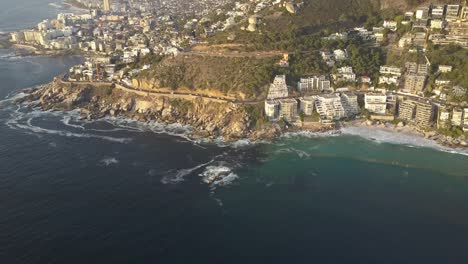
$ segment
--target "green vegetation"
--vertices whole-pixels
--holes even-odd
[[[468,87],[468,65],[467,61],[468,55],[468,50],[454,45],[450,45],[448,46],[435,46],[431,48],[428,52],[428,57],[433,65],[449,65],[453,66],[453,71],[448,73],[437,73],[435,77],[438,78],[451,80],[451,85],[460,85],[464,87]]]
[[[191,55],[187,56],[168,57],[164,59],[159,63],[153,65],[151,69],[144,71],[139,74],[138,78],[152,80],[159,87],[168,87],[173,89],[186,88],[193,90],[202,90],[207,89],[220,91],[226,94],[232,94],[237,95],[242,94],[249,98],[254,98],[262,94],[266,93],[266,87],[272,80],[278,70],[277,62],[279,61],[279,57],[256,58],[250,57],[233,57],[211,56],[203,56]]]
[[[253,125],[256,129],[260,129],[264,127],[268,122],[268,121],[263,113],[263,104],[258,104],[256,105],[249,105],[244,108],[246,112],[252,120]]]
[[[465,136],[465,138],[468,138],[468,132],[464,132],[461,127],[453,126],[452,127],[442,128],[437,131],[440,133],[440,134],[454,138],[458,138],[462,136]]]

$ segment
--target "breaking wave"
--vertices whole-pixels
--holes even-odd
[[[204,167],[215,161],[213,160],[210,161],[199,165],[192,168],[186,169],[182,169],[173,171],[169,171],[166,175],[165,174],[161,180],[162,184],[176,184],[184,181],[184,178],[189,175],[195,171]]]
[[[53,7],[57,9],[62,9],[63,7],[63,6],[57,3],[52,2],[48,4],[48,5]]]
[[[103,166],[109,167],[107,166],[118,164],[119,162],[116,158],[112,157],[108,157],[103,159],[100,161],[100,164],[105,165]]]
[[[20,112],[21,108],[19,106],[18,109],[12,113],[11,118],[4,123],[10,128],[13,129],[20,129],[37,134],[48,134],[61,136],[65,137],[88,138],[92,138],[101,139],[113,142],[122,143],[127,143],[131,141],[131,138],[120,138],[100,135],[85,133],[78,133],[65,130],[60,130],[44,128],[33,124],[32,123],[34,119],[46,116],[50,116],[55,117],[60,116],[64,113],[58,112],[48,112],[36,110],[29,112]]]
[[[198,175],[202,177],[202,181],[207,184],[214,188],[218,187],[219,186],[225,186],[229,185],[235,181],[240,177],[232,171],[232,169],[228,167],[223,165],[218,165],[220,166],[207,166],[203,172]]]
[[[280,154],[285,153],[292,154],[296,154],[299,158],[304,159],[310,158],[311,156],[310,154],[302,150],[301,150],[294,148],[282,148],[277,150],[276,149],[275,153]]]
[[[340,130],[331,130],[333,131],[319,132],[306,131],[290,132],[285,133],[280,137],[285,138],[303,137],[306,138],[314,138],[333,137],[339,136],[342,134]]]
[[[443,146],[439,144],[435,141],[430,139],[425,138],[421,136],[408,133],[392,131],[385,129],[378,128],[356,127],[346,127],[341,129],[343,135],[359,136],[359,137],[379,143],[387,143],[401,145],[405,145],[409,147],[418,147],[429,148],[454,154],[468,155],[468,151],[463,149],[455,149]]]

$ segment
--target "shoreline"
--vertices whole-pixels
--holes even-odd
[[[32,108],[40,107],[42,111],[79,111],[80,115],[79,120],[86,120],[93,121],[108,118],[122,118],[145,123],[155,122],[169,126],[180,125],[193,127],[192,133],[185,135],[192,140],[218,141],[221,137],[225,143],[231,143],[239,141],[260,142],[273,142],[286,136],[314,137],[344,135],[357,136],[370,141],[383,142],[393,144],[426,147],[437,149],[443,151],[468,155],[466,141],[458,142],[444,140],[444,136],[438,135],[435,131],[424,133],[409,125],[401,126],[389,123],[372,122],[364,119],[340,122],[335,126],[318,126],[314,129],[305,129],[298,127],[280,127],[276,124],[270,124],[262,129],[244,127],[239,135],[231,132],[225,133],[212,133],[208,127],[219,125],[214,121],[202,122],[195,117],[198,121],[194,122],[177,116],[170,116],[166,120],[163,115],[156,116],[148,112],[144,113],[137,111],[125,111],[112,108],[99,108],[105,103],[92,100],[95,108],[89,108],[89,103],[85,103],[79,106],[70,106],[71,95],[59,92],[55,96],[60,96],[61,102],[53,96],[48,99],[36,95],[50,94],[51,91],[65,88],[59,85],[51,89],[47,87],[52,84],[46,84],[39,88],[23,90],[25,97],[15,100],[16,104],[30,103],[27,107]],[[79,91],[74,100],[82,100]],[[64,107],[63,102],[67,102],[70,108]],[[81,88],[70,87],[75,92]],[[165,110],[161,110],[166,116],[170,115]],[[114,96],[120,97],[121,93]],[[155,107],[154,104],[147,107]]]

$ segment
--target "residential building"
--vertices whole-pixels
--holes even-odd
[[[404,91],[412,93],[417,93],[423,91],[423,90],[425,86],[427,77],[426,75],[416,74],[407,74],[405,78]]]
[[[346,116],[345,110],[342,105],[340,96],[333,94],[322,95],[318,96],[315,102],[315,107],[320,116],[321,120],[326,122],[334,120],[338,120]]]
[[[460,86],[454,86],[452,89],[452,95],[456,97],[461,97],[465,96],[467,92],[467,88]]]
[[[416,19],[427,19],[429,16],[430,7],[428,6],[424,6],[426,7],[421,7],[420,9],[416,10]]]
[[[465,125],[463,123],[463,116],[464,110],[460,108],[454,108],[452,114],[452,118],[451,122],[453,126],[463,127],[461,126]]]
[[[460,15],[461,20],[464,21],[468,20],[468,2],[466,2],[466,0],[465,1],[465,3]]]
[[[265,103],[265,114],[269,120],[274,120],[278,119],[279,115],[280,104],[279,103],[277,100],[266,100]]]
[[[453,66],[447,65],[439,65],[438,67],[438,71],[442,73],[447,73],[452,71],[453,70]]]
[[[346,116],[349,117],[354,116],[360,113],[360,109],[359,107],[357,95],[353,93],[349,93],[345,92],[347,93],[342,93],[340,97],[342,105],[345,111]]]
[[[338,50],[334,50],[333,53],[334,57],[336,61],[342,61],[347,59],[348,55],[347,51],[346,50],[336,49]]]
[[[279,101],[278,99],[280,106],[279,113],[279,117],[282,118],[287,121],[294,121],[297,119],[298,115],[298,104],[296,100],[294,99],[280,99]]]
[[[300,110],[304,115],[308,116],[312,115],[314,110],[315,98],[311,96],[305,96],[307,97],[302,97],[299,99],[300,103]]]
[[[450,112],[444,107],[440,107],[438,113],[437,124],[437,128],[445,128],[449,125],[450,121]]]
[[[427,128],[431,126],[433,122],[434,114],[434,107],[431,103],[421,102],[416,102],[415,121],[416,124],[422,127]]]
[[[400,82],[400,78],[402,74],[401,70],[399,67],[391,66],[381,66],[380,69],[379,84],[391,84],[398,85]]]
[[[348,66],[344,67],[338,68],[338,74],[334,76],[337,81],[354,82],[356,81],[356,75],[353,71],[353,68]]]
[[[464,108],[463,121],[463,131],[466,131],[464,132],[468,131],[468,108]]]
[[[312,76],[314,77],[305,78],[301,78],[299,82],[298,83],[298,90],[303,93],[316,91],[317,92],[326,91],[331,89],[331,83],[329,79],[325,76]]]
[[[455,20],[459,19],[460,12],[461,10],[461,6],[459,5],[447,5],[446,8],[446,19],[449,20]]]
[[[275,99],[284,98],[289,96],[288,88],[286,82],[286,76],[284,75],[279,75],[277,76],[276,76],[273,82],[270,86],[267,98],[269,100]]]
[[[406,100],[404,101],[400,101],[399,106],[399,118],[403,120],[410,121],[412,121],[414,118],[416,107],[416,105],[414,101],[410,100]]]
[[[106,11],[110,11],[110,0],[103,0],[103,9]]]
[[[384,28],[392,30],[392,31],[396,31],[397,29],[398,23],[395,21],[391,21],[385,20],[383,24],[383,26]]]
[[[430,21],[430,28],[433,29],[443,29],[445,26],[445,22],[441,19],[434,19]]]
[[[437,5],[432,7],[431,14],[432,18],[441,19],[444,17],[445,13],[445,6],[443,5]]]
[[[387,97],[385,94],[379,93],[366,93],[364,98],[365,106],[364,104],[365,109],[372,113],[382,114],[386,114],[387,102]]]
[[[409,46],[412,45],[413,41],[413,35],[411,33],[407,33],[401,37],[398,43],[398,47],[400,48],[404,48]]]
[[[391,66],[385,65],[380,67],[380,74],[388,75],[392,75],[401,76],[402,74],[402,72],[401,68],[395,66]]]

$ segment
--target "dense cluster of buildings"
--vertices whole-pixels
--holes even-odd
[[[406,12],[404,24],[410,24],[413,29],[420,29],[408,33],[400,39],[399,45],[401,48],[411,46],[415,46],[424,48],[429,40],[436,44],[442,45],[453,44],[459,45],[468,48],[468,2],[465,0],[463,4],[430,4],[420,7],[414,12]]]

